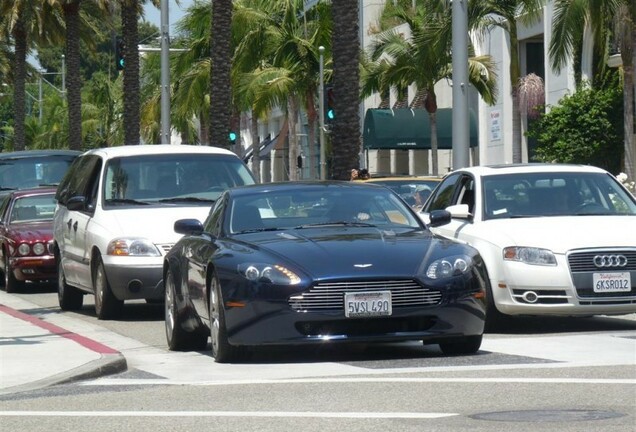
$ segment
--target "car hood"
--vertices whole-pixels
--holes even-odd
[[[523,218],[486,221],[482,223],[479,232],[479,236],[502,247],[509,246],[520,246],[539,247],[549,249],[556,253],[564,253],[573,249],[596,247],[636,247],[636,216],[565,216],[558,217]]]
[[[341,227],[322,229],[301,229],[264,233],[246,234],[244,240],[260,251],[279,256],[286,261],[291,261],[316,278],[325,277],[367,277],[393,275],[401,275],[409,277],[425,272],[429,263],[443,255],[464,251],[464,245],[434,235],[428,231],[420,230],[397,231],[372,228],[350,228]]]
[[[141,237],[149,239],[154,243],[174,243],[183,236],[174,232],[174,222],[180,219],[189,218],[197,219],[204,222],[210,210],[210,206],[171,206],[169,207],[158,207],[130,210],[132,209],[112,210],[108,210],[108,218],[102,221],[104,228],[110,231],[113,237],[122,236],[130,236]]]
[[[53,238],[53,221],[39,221],[35,222],[12,223],[10,228],[6,234],[13,239],[27,242],[40,241],[47,241]]]

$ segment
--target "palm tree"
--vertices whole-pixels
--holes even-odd
[[[230,75],[232,55],[231,46],[231,28],[233,5],[231,0],[213,0],[211,17],[210,66],[210,131],[209,135],[210,145],[230,148],[229,136],[231,124],[231,109],[232,95]]]
[[[608,34],[612,34],[619,44],[623,71],[624,121],[624,170],[630,180],[636,178],[636,140],[634,136],[634,106],[636,81],[634,77],[636,32],[636,3],[632,0],[606,0],[592,1],[556,0],[554,8],[553,33],[549,49],[552,69],[558,70],[565,65],[566,61],[574,55],[576,47],[580,45],[586,22],[591,28],[595,45],[604,55],[599,56],[599,60],[605,64],[608,49],[607,38]]]
[[[511,85],[512,111],[512,155],[513,163],[522,163],[521,124],[521,111],[518,90],[519,82],[521,77],[520,66],[519,43],[517,28],[518,21],[529,25],[536,22],[540,16],[545,0],[483,0],[480,4],[482,17],[490,17],[490,25],[499,27],[508,35],[510,50],[509,78]]]
[[[359,1],[333,1],[331,6],[332,10],[333,30],[332,39],[333,75],[333,86],[335,97],[334,105],[335,117],[331,134],[331,143],[333,150],[333,178],[345,180],[349,179],[351,169],[359,167],[359,155],[361,148],[360,91],[360,64]]]
[[[139,66],[140,68],[138,45],[139,41],[138,24],[139,15],[140,15],[143,1],[135,0],[120,0],[121,11],[122,39],[124,48],[123,53],[124,62],[123,77],[124,113],[123,123],[124,125],[124,145],[138,145],[140,142],[140,101]]]
[[[450,3],[445,1],[428,0],[418,4],[416,8],[390,5],[388,13],[382,15],[408,25],[411,37],[407,40],[396,30],[388,31],[381,34],[372,46],[372,57],[375,61],[368,76],[370,83],[363,86],[366,95],[371,91],[385,91],[392,86],[404,91],[408,85],[415,84],[418,94],[423,97],[415,98],[416,102],[422,104],[429,114],[431,133],[432,175],[438,175],[438,151],[436,112],[438,108],[435,86],[439,81],[452,78],[452,28]],[[469,81],[487,104],[493,104],[496,100],[496,77],[495,66],[489,56],[474,56],[474,48],[469,46]],[[469,3],[469,30],[476,29],[481,23],[480,0],[474,0]]]
[[[33,44],[51,42],[59,39],[59,35],[62,34],[63,23],[56,9],[47,2],[36,2],[29,0],[15,0],[8,2],[0,2],[0,15],[4,17],[3,25],[6,25],[6,30],[12,37],[14,44],[13,74],[14,80],[13,96],[14,122],[14,150],[22,150],[26,149],[25,122],[26,91],[25,86],[27,74],[27,55]]]

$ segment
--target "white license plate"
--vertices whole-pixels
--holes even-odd
[[[593,288],[595,293],[614,292],[627,292],[631,291],[631,277],[630,272],[608,272],[606,273],[593,273]]]
[[[391,291],[378,291],[374,292],[345,293],[344,300],[345,316],[349,318],[387,316],[392,314],[391,295]]]

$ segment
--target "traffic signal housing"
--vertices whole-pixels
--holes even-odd
[[[334,90],[332,85],[325,86],[324,105],[324,117],[326,123],[331,123],[335,118],[335,95]]]
[[[124,54],[125,46],[123,41],[120,37],[116,39],[115,48],[115,53],[116,69],[120,71],[124,69]]]

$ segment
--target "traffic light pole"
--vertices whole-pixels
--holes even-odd
[[[170,81],[169,46],[170,42],[169,35],[169,11],[168,0],[161,0],[161,143],[166,144],[171,144],[170,104]]]
[[[326,160],[325,137],[325,129],[324,106],[324,52],[325,48],[322,46],[318,47],[320,55],[319,60],[319,103],[320,143],[320,180],[326,180]]]
[[[453,170],[469,166],[469,135],[468,86],[468,23],[467,0],[453,0],[452,5],[452,85],[452,142]]]

